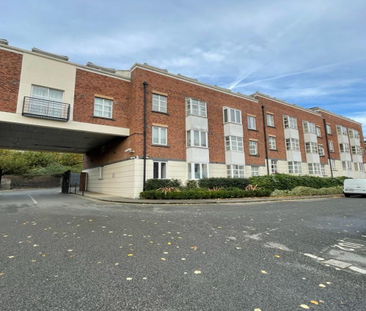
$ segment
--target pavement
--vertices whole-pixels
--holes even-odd
[[[45,310],[170,310],[248,310],[252,311],[305,310],[366,310],[366,201],[362,198],[321,198],[309,200],[266,202],[187,205],[118,203],[101,201],[94,198],[61,194],[56,190],[47,190],[2,192],[0,199],[0,311]]]

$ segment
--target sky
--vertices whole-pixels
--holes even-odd
[[[363,123],[363,130],[366,134],[366,0],[306,0],[301,1],[281,0],[225,0],[149,0],[64,0],[60,1],[42,0],[0,0],[0,38],[8,39],[10,45],[29,50],[34,47],[54,53],[69,56],[72,62],[85,64],[89,61],[102,66],[128,70],[135,62],[144,63],[195,78],[204,83],[221,86],[248,95],[258,91],[307,108],[316,106],[353,119]]]

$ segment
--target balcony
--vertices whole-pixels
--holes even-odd
[[[70,109],[70,104],[38,98],[32,97],[28,97],[24,97],[22,115],[29,117],[60,121],[65,122],[69,121]]]

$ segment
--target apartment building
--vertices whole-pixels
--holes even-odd
[[[176,178],[184,181],[209,177],[244,177],[280,173],[322,176],[346,176],[365,179],[365,152],[363,146],[362,124],[320,108],[307,109],[258,92],[249,96],[216,86],[207,85],[194,79],[145,64],[135,64],[128,70],[118,70],[89,63],[82,65],[70,62],[67,56],[56,55],[36,49],[29,51],[9,46],[7,40],[0,40],[0,148],[84,153],[84,171],[88,173],[87,190],[137,198],[146,180],[152,178]]]

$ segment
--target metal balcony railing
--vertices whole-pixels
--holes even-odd
[[[24,97],[22,114],[23,116],[53,120],[61,121],[66,122],[69,120],[70,110],[70,104],[38,98],[32,97],[28,97]]]

